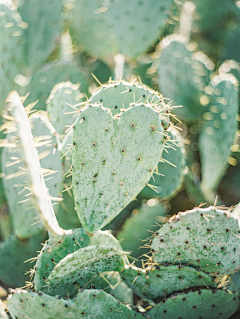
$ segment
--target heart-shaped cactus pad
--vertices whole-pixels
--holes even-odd
[[[88,105],[81,111],[73,130],[73,187],[77,212],[80,220],[86,231],[93,233],[107,224],[116,216],[120,213],[123,208],[134,199],[139,192],[143,189],[152,175],[161,157],[163,148],[164,136],[162,124],[158,113],[150,105],[142,104],[134,104],[123,112],[113,117],[109,110],[100,105],[95,104],[93,105]]]

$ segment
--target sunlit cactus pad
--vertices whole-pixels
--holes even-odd
[[[185,266],[182,267],[174,265],[175,266],[155,266],[144,269],[142,269],[132,266],[125,266],[125,268],[121,275],[124,281],[132,288],[135,293],[143,298],[147,298],[153,300],[157,300],[160,298],[165,297],[175,292],[194,287],[200,287],[204,286],[211,287],[217,287],[217,286],[212,277],[206,274],[191,267]]]
[[[225,319],[230,318],[232,314],[234,314],[237,309],[239,305],[239,301],[235,294],[229,291],[221,290],[199,289],[199,290],[187,292],[186,293],[176,294],[169,298],[163,303],[160,303],[155,307],[148,312],[151,319],[165,319],[163,318],[174,319],[178,318],[187,319],[191,318],[214,319]]]
[[[64,319],[69,318],[71,319],[92,317],[98,319],[107,319],[105,318],[114,319],[137,318],[143,318],[142,316],[118,301],[110,295],[102,291],[91,289],[87,290],[84,290],[78,293],[76,298],[72,299],[59,299],[45,294],[41,292],[37,293],[29,292],[21,290],[15,292],[9,299],[9,311],[13,319],[21,318],[32,319],[50,319],[55,318]]]
[[[48,278],[48,282],[52,285],[58,285],[62,286],[71,283],[73,283],[82,277],[87,277],[104,272],[109,271],[122,271],[124,267],[124,261],[122,253],[116,248],[112,246],[102,245],[98,245],[94,246],[90,246],[79,249],[71,254],[68,255],[59,262],[54,268],[50,274]]]
[[[240,232],[238,222],[230,213],[213,207],[204,209],[198,208],[176,215],[172,218],[156,232],[156,236],[153,240],[152,244],[153,258],[155,262],[160,263],[168,262],[171,264],[185,264],[196,267],[205,272],[215,274],[228,274],[232,273],[239,268],[240,242]]]
[[[108,110],[99,105],[87,106],[80,114],[73,133],[73,187],[77,212],[83,226],[88,232],[92,233],[103,227],[117,215],[128,203],[132,201],[149,180],[161,157],[164,137],[162,125],[158,112],[153,109],[150,105],[143,105],[135,104],[117,117],[113,118]]]

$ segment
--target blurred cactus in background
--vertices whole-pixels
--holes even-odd
[[[239,87],[240,73],[239,36],[240,2],[235,0],[216,1],[206,0],[0,0],[0,155],[0,319],[77,318],[115,319],[130,318],[169,319],[181,318],[224,319],[239,317],[240,259],[240,172]]]

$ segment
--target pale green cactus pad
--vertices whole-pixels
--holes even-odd
[[[59,134],[64,136],[67,130],[73,124],[76,119],[76,109],[75,105],[77,105],[80,101],[82,96],[79,90],[79,85],[68,82],[63,82],[54,86],[49,97],[47,101],[47,110],[49,118],[51,122],[55,128],[58,133]],[[71,107],[73,105],[75,109]]]
[[[26,87],[25,92],[26,93],[30,92],[30,94],[26,100],[26,103],[32,103],[38,101],[34,109],[46,109],[46,102],[50,94],[51,90],[57,83],[62,82],[70,81],[74,84],[80,84],[81,92],[87,94],[88,92],[88,85],[87,80],[85,76],[77,65],[71,64],[62,63],[58,62],[59,63],[49,63],[43,66],[38,72],[34,73],[28,86]]]
[[[136,294],[145,299],[158,300],[171,294],[175,292],[182,291],[189,288],[196,287],[217,287],[216,283],[215,283],[213,278],[201,271],[196,270],[195,268],[184,266],[182,267],[174,265],[175,266],[156,266],[158,265],[143,269],[132,266],[125,266],[125,270],[120,274],[124,281]]]
[[[14,143],[16,146],[15,148],[5,147],[2,156],[2,166],[4,174],[4,182],[5,190],[13,221],[15,232],[19,238],[26,238],[36,234],[44,227],[40,219],[38,208],[35,204],[33,196],[31,196],[30,191],[31,180],[28,175],[29,173],[29,169],[25,162],[25,157],[22,144],[14,131],[7,134],[7,140],[9,145]],[[52,198],[55,198],[60,195],[62,188],[62,183],[63,179],[62,172],[62,163],[60,154],[57,148],[56,132],[46,116],[42,115],[34,115],[30,118],[30,122],[35,144],[37,148],[41,167],[46,180],[46,185]]]
[[[14,235],[9,236],[5,241],[0,244],[0,281],[11,287],[20,287],[24,286],[26,281],[29,281],[29,274],[25,274],[32,268],[32,264],[25,261],[37,256],[38,252],[41,248],[41,244],[46,238],[46,232],[42,231],[36,235],[26,239],[24,241],[19,239]]]
[[[132,1],[124,0],[118,1],[114,0],[110,5],[107,13],[109,21],[108,25],[112,26],[116,36],[116,41],[118,45],[120,52],[132,59],[134,59],[143,54],[156,42],[158,41],[162,29],[165,25],[169,16],[171,6],[174,1],[168,0],[159,1],[155,0]]]
[[[68,255],[81,248],[85,247],[89,245],[90,238],[82,228],[78,229],[66,231],[63,240],[57,243],[50,237],[43,247],[38,257],[36,264],[34,280],[34,286],[36,291],[42,290],[47,292],[48,294],[52,295],[59,294],[57,295],[65,294],[65,290],[70,292],[72,287],[66,286],[63,292],[56,287],[49,287],[47,284],[47,279],[54,268],[60,261]],[[77,288],[73,286],[74,290],[76,293]]]
[[[137,313],[108,294],[103,291],[92,289],[84,290],[78,293],[76,298],[72,299],[58,299],[42,293],[36,293],[19,290],[10,296],[8,300],[9,307],[9,311],[13,319],[22,318],[30,319],[34,318],[38,319],[42,318],[47,319],[57,318],[62,319],[70,318],[71,319],[92,317],[98,319],[103,319],[110,318],[108,319],[143,318],[141,314]]]
[[[240,241],[238,221],[228,212],[217,209],[215,207],[203,208],[205,209],[197,208],[183,213],[179,213],[170,219],[168,223],[164,225],[156,232],[156,236],[153,240],[151,247],[153,252],[153,260],[158,263],[168,262],[171,264],[185,264],[197,267],[202,271],[217,275],[226,274],[230,274],[239,269],[240,262],[239,258],[240,250]]]
[[[111,231],[102,231],[100,230],[96,232],[90,238],[90,244],[88,244],[92,246],[97,245],[102,245],[111,246],[115,247],[121,251],[123,250],[121,245],[117,239],[109,232]]]
[[[138,85],[124,81],[114,81],[107,84],[105,84],[96,90],[89,100],[90,103],[95,103],[102,104],[106,108],[111,110],[112,115],[115,115],[123,110],[128,108],[134,103],[153,104],[151,106],[162,113],[166,112],[168,110],[168,106],[164,103],[163,96],[157,92],[151,89],[146,86]],[[164,120],[168,121],[168,117],[163,114],[162,116]]]
[[[0,299],[0,319],[8,319],[8,317],[5,311],[5,308],[3,303]]]
[[[30,0],[24,0],[19,4],[18,10],[24,22],[28,24],[28,27],[23,30],[22,36],[22,40],[24,44],[24,48],[25,66],[28,71],[31,72],[38,70],[51,54],[58,43],[59,43],[63,25],[62,10],[62,5],[61,1],[55,0],[51,1],[47,0],[40,1]]]
[[[113,118],[107,109],[97,105],[87,107],[82,111],[74,128],[73,135],[73,188],[77,211],[81,223],[86,230],[91,233],[96,231],[109,223],[127,204],[133,200],[140,191],[147,183],[160,159],[163,147],[163,129],[158,113],[150,106],[136,104],[121,113],[119,117]]]
[[[97,245],[95,246],[90,246],[79,249],[71,254],[68,255],[59,262],[54,268],[50,274],[47,280],[51,285],[56,285],[63,286],[67,284],[75,282],[82,277],[87,277],[104,272],[109,271],[122,271],[124,267],[124,263],[123,254],[116,248],[112,246],[104,245]]]
[[[200,290],[183,293],[174,295],[166,300],[164,303],[160,303],[155,307],[149,311],[147,313],[151,319],[156,319],[163,318],[174,319],[179,318],[186,319],[193,318],[216,319],[226,319],[231,317],[231,315],[235,313],[239,305],[239,301],[236,295],[229,291],[224,290],[220,290],[200,289]]]
[[[1,36],[0,51],[1,60],[0,71],[0,110],[2,110],[4,106],[4,102],[6,98],[8,93],[13,89],[14,85],[14,79],[16,75],[20,73],[20,63],[23,59],[22,44],[21,46],[22,41],[21,36],[23,29],[23,24],[19,15],[17,11],[3,4],[0,4],[0,32]]]
[[[192,52],[186,47],[186,43],[184,38],[178,35],[170,35],[162,41],[162,48],[161,55],[159,59],[159,66],[158,71],[159,81],[159,85],[161,93],[168,98],[173,101],[173,105],[182,106],[180,107],[174,108],[174,112],[181,121],[190,122],[200,119],[203,111],[203,107],[200,103],[200,98],[203,93],[202,88],[203,90],[201,77],[196,74],[192,57]]]
[[[230,74],[221,73],[220,75],[214,77],[208,87],[206,87],[206,92],[208,92],[209,101],[208,108],[208,112],[204,113],[203,117],[205,121],[200,134],[199,145],[202,167],[201,165],[202,180],[201,187],[206,196],[211,191],[215,191],[216,188],[228,165],[228,158],[231,152],[230,148],[233,143],[234,137],[237,130],[237,122],[236,117],[238,113],[238,104],[237,81],[235,77]]]
[[[186,163],[185,158],[185,151],[183,143],[180,136],[176,130],[171,129],[166,132],[169,138],[165,143],[162,158],[158,164],[158,168],[149,181],[150,186],[145,187],[142,191],[139,196],[143,198],[150,199],[156,197],[162,198],[166,197],[171,198],[179,189],[183,181],[183,174]]]
[[[111,26],[109,27],[107,24],[107,20],[106,14],[107,6],[102,2],[95,0],[90,1],[86,0],[80,0],[73,3],[73,2],[68,1],[69,15],[69,30],[74,43],[75,43],[84,51],[90,54],[91,56],[96,57],[104,58],[109,55],[117,53],[116,45],[114,37],[114,33]]]

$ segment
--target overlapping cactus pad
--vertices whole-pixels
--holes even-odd
[[[92,233],[101,228],[116,216],[129,202],[133,200],[140,191],[147,183],[160,159],[162,153],[164,137],[162,125],[158,112],[153,109],[150,105],[135,104],[122,113],[117,117],[113,118],[109,111],[103,107],[98,105],[87,106],[80,114],[73,133],[73,186],[77,212],[83,226],[88,232]]]
[[[154,261],[160,263],[168,262],[172,264],[185,264],[197,267],[201,270],[207,273],[211,273],[217,275],[232,273],[239,268],[240,248],[240,231],[238,221],[228,212],[217,209],[214,207],[204,209],[198,208],[177,215],[171,218],[168,223],[164,225],[156,234],[151,246],[152,248]]]
[[[143,298],[147,298],[153,300],[157,300],[164,297],[169,295],[175,292],[194,287],[200,287],[204,286],[211,287],[217,287],[217,286],[212,277],[206,274],[191,267],[185,266],[182,267],[174,265],[175,266],[155,266],[144,269],[142,269],[132,266],[125,266],[125,268],[121,275],[124,280],[133,290],[138,295]]]
[[[37,293],[29,292],[20,290],[15,292],[9,299],[9,311],[13,319],[21,318],[50,319],[57,318],[62,319],[69,318],[76,319],[92,317],[98,319],[104,319],[109,318],[113,319],[136,318],[143,318],[141,314],[137,313],[118,301],[110,295],[102,291],[91,289],[85,290],[78,293],[76,299],[59,299],[45,294],[41,292]]]
[[[178,318],[187,319],[191,318],[214,319],[219,319],[217,318],[225,319],[229,318],[237,309],[239,305],[239,301],[235,294],[229,291],[221,290],[200,289],[198,290],[174,295],[166,300],[164,303],[160,303],[155,307],[148,312],[151,319],[156,319],[163,318],[174,319]]]

